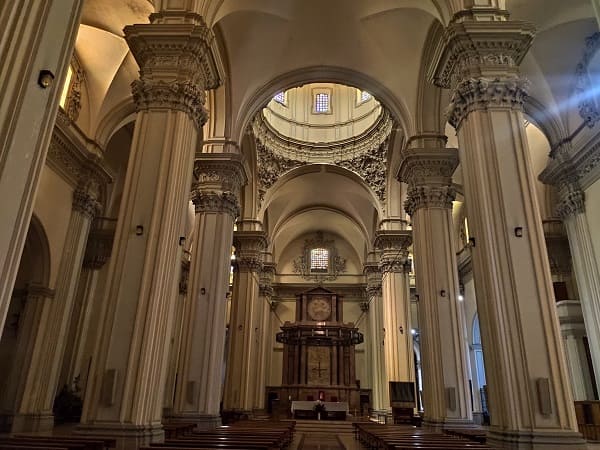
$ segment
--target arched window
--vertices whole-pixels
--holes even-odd
[[[311,273],[327,273],[329,268],[329,250],[321,247],[317,247],[310,250],[310,269]]]

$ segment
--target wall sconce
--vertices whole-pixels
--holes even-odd
[[[144,227],[141,225],[137,225],[135,230],[135,234],[138,236],[139,236],[143,235]]]
[[[206,291],[205,288],[201,288],[200,291],[201,295],[205,295]]]
[[[469,237],[469,245],[470,243],[471,247],[475,247],[476,246],[476,242],[475,237]]]
[[[419,294],[415,294],[415,298],[416,302],[419,302],[420,299]]]
[[[521,227],[515,227],[514,229],[514,233],[516,237],[523,237],[523,228]]]
[[[442,297],[446,297],[446,292],[445,290],[441,290],[440,292],[440,296]]]
[[[400,334],[403,334],[404,333],[403,326],[400,326],[399,328]]]
[[[55,77],[53,73],[49,70],[42,70],[39,72],[38,81],[37,79],[38,84],[41,88],[45,89],[51,86],[53,83]]]
[[[184,246],[186,239],[185,237],[181,236],[179,239],[179,246]]]

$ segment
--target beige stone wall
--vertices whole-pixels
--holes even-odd
[[[598,267],[600,267],[600,180],[598,180],[585,191],[586,218],[588,222],[592,243]]]

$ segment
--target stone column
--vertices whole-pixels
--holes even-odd
[[[66,344],[66,338],[80,273],[92,218],[96,215],[100,208],[98,201],[98,182],[93,178],[87,178],[90,174],[85,173],[86,178],[73,192],[73,206],[61,257],[53,300],[45,302],[40,317],[41,330],[30,344],[27,353],[30,360],[25,366],[25,371],[20,374],[22,381],[21,398],[17,399],[12,432],[51,430],[54,425],[52,409],[56,392]]]
[[[410,263],[408,259],[408,249],[412,240],[410,231],[402,230],[380,230],[376,232],[375,247],[382,252],[379,267],[382,274],[382,300],[384,340],[383,338],[385,364],[387,381],[410,382],[415,382],[413,341],[411,332],[410,309],[410,294],[409,281]],[[384,388],[389,391],[389,385]]]
[[[169,344],[177,295],[182,249],[180,237],[184,236],[195,152],[199,132],[208,115],[204,106],[205,90],[217,87],[220,77],[215,60],[219,56],[211,51],[214,36],[200,17],[192,13],[169,16],[160,13],[150,15],[151,23],[128,26],[124,30],[127,41],[140,67],[140,79],[133,83],[133,97],[138,110],[108,278],[103,311],[98,319],[101,324],[79,431],[120,436],[119,445],[130,448],[163,438],[161,422]]]
[[[568,366],[571,384],[575,401],[584,400],[595,400],[593,382],[588,361],[586,345],[585,341],[586,337],[586,333],[581,305],[579,301],[566,300],[557,303],[557,312],[559,319]]]
[[[412,217],[413,235],[413,250],[415,261],[416,283],[419,300],[419,317],[425,422],[432,426],[472,424],[472,415],[466,361],[467,356],[464,341],[464,319],[458,303],[459,288],[455,246],[453,236],[452,203],[456,195],[452,184],[452,175],[458,164],[458,150],[444,148],[446,136],[418,136],[409,141],[409,148],[402,151],[402,159],[398,175],[400,180],[409,184],[405,210]],[[416,148],[415,145],[425,145],[427,148]]]
[[[544,182],[558,187],[559,201],[556,207],[556,215],[562,219],[566,229],[579,296],[587,333],[595,377],[596,386],[600,388],[600,272],[596,264],[597,260],[593,246],[588,222],[585,213],[585,195],[579,184],[579,176],[570,163],[568,155],[560,152],[548,165],[539,178]]]
[[[382,288],[382,276],[378,263],[369,263],[365,265],[364,272],[366,278],[368,302],[369,335],[368,348],[371,371],[371,380],[373,409],[381,411],[390,408],[388,383],[385,362],[384,330],[383,311]]]
[[[227,358],[227,365],[223,406],[224,410],[235,410],[251,413],[254,407],[257,377],[256,365],[258,361],[259,348],[257,320],[264,305],[260,304],[259,291],[259,274],[262,267],[263,252],[267,244],[266,234],[261,231],[235,231],[234,236],[234,244],[236,248],[236,262],[237,270],[232,298],[232,302],[230,322],[230,343]]]
[[[467,19],[450,24],[445,33],[444,41],[429,72],[436,84],[452,89],[452,98],[447,113],[448,122],[457,129],[473,256],[473,266],[487,377],[491,423],[488,440],[494,445],[511,448],[546,449],[584,448],[584,442],[578,434],[573,403],[555,309],[549,268],[522,113],[526,84],[519,74],[518,66],[530,45],[534,34],[533,26],[528,23],[504,20],[485,23]]]
[[[205,429],[220,424],[220,405],[222,392],[226,326],[226,297],[229,290],[229,280],[234,221],[239,214],[239,197],[241,188],[247,180],[241,155],[233,153],[203,153],[196,162],[196,172],[198,183],[194,193],[194,202],[196,211],[195,232],[196,243],[193,248],[190,272],[190,293],[184,316],[183,340],[173,417],[178,420],[197,422],[199,428]]]
[[[259,278],[259,290],[257,326],[258,330],[257,336],[258,340],[259,350],[257,361],[258,370],[256,372],[256,390],[254,402],[254,409],[265,410],[267,376],[270,371],[271,352],[275,341],[275,336],[271,334],[271,300],[274,294],[272,285],[276,271],[276,263],[269,261],[263,263]],[[272,255],[268,255],[270,260]]]
[[[16,2],[3,2],[0,17],[0,29],[5,30],[0,45],[3,67],[0,71],[0,83],[4,94],[0,97],[0,209],[3,219],[0,223],[0,329],[3,329],[33,209],[34,198],[45,160],[57,113],[62,84],[73,51],[83,0],[24,0]],[[45,80],[48,84],[40,80],[41,70],[47,71]]]

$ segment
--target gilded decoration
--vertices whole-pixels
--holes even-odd
[[[340,274],[346,272],[346,260],[339,255],[334,239],[327,239],[321,231],[315,233],[314,237],[306,239],[304,245],[302,254],[293,261],[294,269],[294,273],[300,274],[304,279],[318,282],[331,281],[337,279]],[[311,270],[311,250],[316,248],[322,248],[328,250],[328,266],[326,272],[316,272]]]

